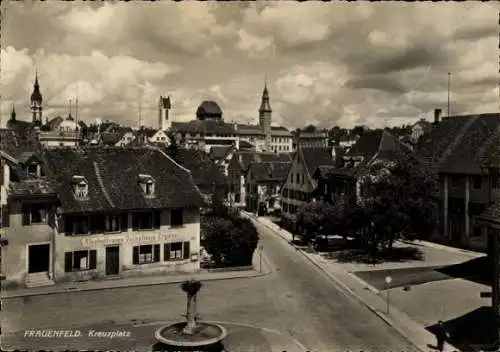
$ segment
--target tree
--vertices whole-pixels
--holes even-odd
[[[336,234],[340,233],[344,236],[344,231],[342,231],[343,211],[343,204],[339,203],[335,204],[331,204],[326,202],[314,202],[312,203],[308,203],[300,208],[298,215],[299,223],[304,232],[304,240],[309,241],[318,235],[323,234]]]
[[[364,237],[364,241],[374,253],[383,248],[391,249],[395,240],[402,238],[426,238],[435,230],[437,222],[437,200],[438,185],[435,178],[423,170],[413,158],[407,157],[392,163],[385,163],[381,162],[373,164],[362,179],[362,189],[363,199],[358,210],[358,233]]]
[[[211,216],[204,217],[201,226],[203,244],[206,249],[212,256],[212,258],[217,265],[234,266],[244,266],[252,264],[252,258],[259,239],[258,232],[251,220],[234,215],[228,213],[225,217]]]
[[[305,132],[315,132],[317,130],[315,126],[310,124],[311,125],[306,126],[303,130]]]

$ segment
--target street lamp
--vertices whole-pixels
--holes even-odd
[[[259,246],[259,272],[262,273],[262,252],[264,247],[261,243]]]
[[[389,286],[392,281],[392,280],[391,276],[387,276],[385,279],[386,287],[386,312],[388,316],[389,314],[389,309],[390,305],[389,296],[390,298]]]

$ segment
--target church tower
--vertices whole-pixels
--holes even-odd
[[[267,86],[267,82],[265,82],[264,90],[262,94],[261,103],[259,110],[259,124],[261,129],[265,135],[265,150],[270,152],[271,148],[271,120],[272,110],[270,104],[269,94]]]
[[[171,128],[171,121],[169,115],[169,111],[171,108],[171,104],[170,97],[171,96],[167,97],[160,96],[159,103],[159,121],[158,128],[163,131],[165,131]]]
[[[32,122],[35,124],[42,124],[42,109],[43,111],[42,102],[43,100],[40,92],[40,88],[38,80],[38,76],[36,72],[33,94],[32,92],[31,98],[31,102]]]

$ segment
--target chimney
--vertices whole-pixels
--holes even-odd
[[[439,124],[440,122],[442,110],[438,108],[437,108],[435,109],[434,110],[434,124]]]

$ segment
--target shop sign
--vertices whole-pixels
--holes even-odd
[[[136,235],[132,234],[116,236],[110,235],[106,235],[94,236],[87,238],[82,239],[82,246],[103,245],[111,245],[128,244],[149,243],[170,242],[177,239],[180,235],[177,233],[170,233],[162,233],[140,234]]]

